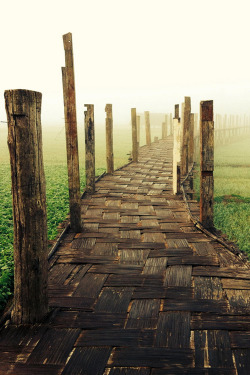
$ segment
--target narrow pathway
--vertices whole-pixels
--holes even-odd
[[[139,162],[128,165],[111,176],[107,175],[97,183],[95,195],[83,198],[82,211],[85,229],[83,233],[67,233],[50,263],[50,278],[49,285],[51,314],[42,325],[15,327],[8,324],[0,330],[0,374],[29,375],[76,375],[80,374],[95,375],[167,375],[184,374],[215,375],[250,375],[250,277],[249,264],[244,262],[221,245],[197,230],[190,221],[182,197],[172,196],[172,160],[171,139],[141,148]]]

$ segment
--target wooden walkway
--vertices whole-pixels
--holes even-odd
[[[17,327],[7,324],[0,330],[0,374],[29,375],[79,375],[160,375],[164,374],[235,375],[250,375],[250,277],[249,264],[241,260],[220,244],[196,229],[189,219],[184,201],[172,195],[172,152],[170,139],[141,148],[139,162],[128,165],[111,176],[107,175],[97,183],[96,194],[83,198],[82,209],[85,229],[83,233],[68,233],[50,262],[50,304],[53,310],[42,325]]]

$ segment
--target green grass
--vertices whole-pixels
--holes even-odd
[[[241,250],[245,252],[250,259],[250,146],[250,138],[246,138],[232,144],[219,147],[216,147],[215,152],[214,188],[214,221],[215,227],[225,233],[229,239],[237,244]],[[197,197],[199,200],[199,173],[197,173],[194,186],[197,193]]]
[[[66,161],[66,153],[64,127],[56,128],[43,128],[43,148],[45,169],[46,183],[47,216],[48,220],[48,236],[49,240],[53,240],[58,234],[57,226],[66,218],[69,211],[67,170]],[[1,162],[0,167],[0,225],[1,229],[0,238],[0,310],[5,306],[6,302],[13,291],[13,232],[12,209],[11,186],[11,180],[9,160],[9,153],[7,147],[7,128],[0,127],[0,158]],[[114,133],[114,141],[115,167],[117,168],[128,162],[128,154],[131,149],[130,128],[123,128]],[[100,127],[96,129],[96,176],[102,174],[105,170],[106,165],[105,146],[106,148],[104,127]],[[84,138],[83,129],[79,129],[79,135],[78,139],[81,183],[81,191],[84,191],[85,181],[84,158]]]

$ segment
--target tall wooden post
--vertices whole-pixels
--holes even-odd
[[[176,104],[175,107],[175,114],[174,119],[179,119],[179,104]]]
[[[94,105],[92,104],[87,104],[83,105],[88,109],[84,112],[85,116],[85,162],[86,184],[86,192],[90,193],[94,193],[95,189],[95,144],[94,121]]]
[[[214,132],[213,109],[213,101],[202,101],[200,104],[200,166],[201,173],[200,178],[200,220],[203,226],[208,229],[213,229],[214,225],[213,220],[213,211],[214,181],[213,177],[214,163]]]
[[[149,111],[145,111],[144,113],[145,117],[145,123],[146,139],[146,145],[151,145],[151,137],[150,122],[150,118]]]
[[[68,32],[68,34],[63,35],[64,48],[65,52],[65,65],[67,66],[62,68],[64,103],[65,125],[67,156],[68,177],[69,195],[70,221],[70,225],[73,231],[80,232],[82,228],[81,221],[81,205],[80,184],[79,161],[78,150],[77,127],[75,91],[74,66],[73,57],[72,34]]]
[[[179,116],[179,104],[175,105],[175,117],[173,120],[173,137],[174,135],[173,144],[173,193],[175,194],[179,194],[180,192],[180,155],[181,135],[181,124]]]
[[[191,98],[189,97],[185,97],[184,115],[183,122],[183,131],[182,146],[181,165],[181,172],[182,176],[185,176],[188,172],[188,152],[189,134],[190,122],[191,102]]]
[[[140,144],[140,117],[138,114],[136,117],[137,131],[137,136],[138,148],[139,150]]]
[[[133,162],[138,162],[138,150],[137,133],[136,115],[136,108],[132,108],[131,110],[131,114],[132,130],[132,158]]]
[[[47,288],[48,270],[48,252],[45,177],[43,163],[41,117],[41,107],[42,93],[25,90],[10,90],[5,92],[5,99],[8,122],[8,142],[10,157],[12,185],[14,240],[14,306],[12,312],[12,323],[17,324],[28,324],[38,322],[48,313],[48,292]]]
[[[166,139],[167,137],[167,125],[166,121],[162,123],[162,139]]]
[[[194,160],[194,115],[192,112],[190,115],[190,126],[189,131],[188,148],[189,152],[188,153],[188,160],[189,164],[192,164]]]
[[[113,125],[112,108],[112,104],[107,104],[105,108],[106,114],[106,153],[107,173],[111,175],[114,171],[114,164],[113,145]]]

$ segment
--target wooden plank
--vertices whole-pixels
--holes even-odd
[[[250,331],[231,331],[229,333],[231,344],[231,348],[234,349],[249,349],[250,345]]]
[[[209,365],[213,368],[234,368],[234,365],[232,355],[232,351],[231,351],[229,335],[227,331],[215,330],[217,331],[210,330],[207,331],[208,353]]]
[[[167,258],[162,258],[148,258],[143,269],[143,274],[151,274],[149,275],[156,274],[163,274],[165,271],[166,270]]]
[[[77,316],[74,324],[75,328],[89,329],[110,328],[118,328],[118,327],[122,328],[124,325],[127,314],[126,312],[122,313],[118,313],[114,312],[109,313],[99,312],[101,313],[91,312],[80,312]]]
[[[156,328],[156,324],[157,324],[160,307],[160,299],[145,299],[141,300],[133,300],[126,325],[127,329],[131,328],[135,329],[136,328],[148,329],[152,328]]]
[[[156,339],[155,343],[156,347],[181,348],[190,348],[190,312],[181,312],[172,312],[160,313],[156,333]]]
[[[80,329],[66,329],[50,328],[45,334],[32,352],[30,356],[27,361],[27,364],[44,364],[46,360],[46,364],[55,364],[62,365],[66,363],[67,358],[71,351],[76,340],[80,333]],[[53,350],[50,349],[53,348]]]
[[[74,297],[78,297],[91,298],[96,299],[98,296],[108,276],[107,274],[101,274],[87,273],[81,280],[73,295]]]
[[[217,300],[221,300],[224,298],[224,294],[221,281],[219,278],[213,277],[195,277],[194,280],[194,285],[195,297],[199,299],[200,298]]]
[[[238,289],[249,290],[250,288],[250,280],[236,279],[228,279],[224,278],[223,280],[222,278],[222,284],[224,289],[233,289],[240,290]]]
[[[142,272],[143,266],[139,265],[131,264],[121,264],[113,263],[115,264],[99,265],[95,265],[90,268],[89,272],[99,274],[103,273],[106,274],[128,274],[132,273],[133,274],[137,272],[138,274]]]
[[[203,375],[237,375],[237,373],[235,369],[227,368],[203,368],[182,368],[180,369],[176,367],[164,369],[152,369],[151,375]]]
[[[243,279],[250,280],[250,273],[248,269],[236,267],[204,267],[200,266],[202,267],[194,267],[192,272],[193,276],[206,276],[226,278],[230,278]]]
[[[164,301],[163,310],[164,311],[183,311],[200,312],[204,312],[209,313],[209,312],[221,314],[227,314],[229,311],[229,305],[227,301],[225,300],[211,300],[207,299],[185,300],[182,299],[181,301],[168,299]]]
[[[11,373],[13,374],[24,375],[35,375],[33,374],[40,375],[60,375],[63,369],[63,366],[61,365],[41,364],[37,365],[33,364],[32,365],[26,364],[22,364],[18,363],[20,364],[15,364],[13,368]],[[5,375],[9,373],[10,372],[7,372],[9,368],[6,367],[6,368],[5,372],[4,369],[2,368],[0,370],[0,375]],[[2,367],[2,363],[1,366]]]
[[[168,259],[168,264],[169,266],[174,265],[185,265],[202,266],[206,266],[204,265],[211,266],[219,266],[219,261],[217,257],[218,256],[209,256],[183,255],[185,256],[180,256],[172,257]]]
[[[150,369],[144,368],[119,367],[115,367],[110,369],[109,375],[150,375]]]
[[[122,313],[127,311],[131,298],[133,292],[133,288],[126,288],[106,287],[102,289],[102,293],[99,297],[95,306],[95,312],[115,313]]]
[[[95,298],[86,298],[78,297],[64,296],[60,297],[57,295],[52,295],[49,299],[49,306],[52,307],[70,308],[75,309],[83,309],[90,312],[95,301]]]
[[[75,348],[62,374],[63,375],[74,375],[79,374],[98,375],[102,375],[111,352],[111,347],[78,347],[80,348]]]
[[[249,314],[250,316],[250,291],[248,290],[225,289],[226,294],[229,301],[230,309],[230,313],[238,315],[239,314]]]
[[[154,298],[165,299],[192,299],[193,297],[193,288],[185,287],[166,287],[162,286],[162,282],[160,285],[154,285],[153,281],[151,284],[149,281],[148,285],[145,285],[137,287],[134,291],[133,296],[132,294],[132,299]]]
[[[221,315],[203,313],[197,314],[194,313],[192,316],[191,325],[191,329],[200,330],[229,330],[244,331],[250,330],[250,316],[234,315],[228,315],[219,316]]]
[[[137,347],[135,348],[117,348],[112,352],[112,356],[109,360],[108,365],[110,367],[124,366],[135,367],[141,366],[142,367],[166,367],[175,365],[177,362],[179,368],[184,368],[192,365],[193,361],[193,351],[190,349],[180,349],[158,348]]]
[[[164,283],[165,286],[184,286],[191,287],[192,266],[168,266],[166,270],[166,277]]]
[[[141,347],[153,346],[154,336],[154,330],[130,329],[113,329],[107,328],[109,329],[87,330],[83,331],[80,335],[76,343],[75,342],[75,347],[90,346],[113,346],[117,347],[122,346],[126,347],[143,346]]]

